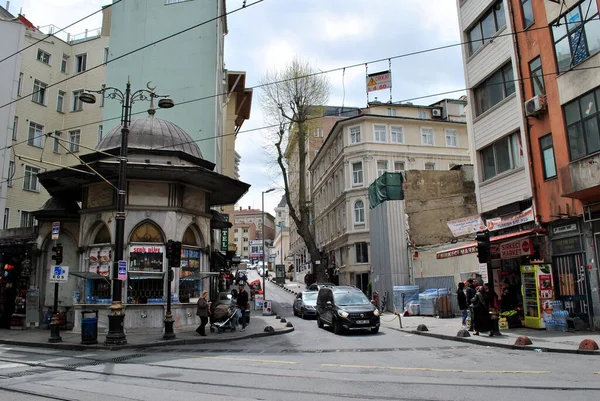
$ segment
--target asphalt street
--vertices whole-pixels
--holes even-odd
[[[0,400],[172,400],[316,400],[339,400],[346,399],[369,400],[546,400],[598,400],[600,392],[600,365],[596,356],[551,354],[482,347],[412,335],[385,327],[377,334],[350,334],[335,336],[330,329],[318,329],[315,320],[303,320],[292,316],[293,295],[267,282],[267,298],[273,300],[279,313],[293,323],[296,331],[284,335],[218,344],[172,347],[109,352],[73,352],[4,346],[0,347]]]

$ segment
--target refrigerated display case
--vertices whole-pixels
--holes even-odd
[[[550,264],[537,264],[535,265],[522,265],[520,269],[521,273],[524,312],[525,318],[525,326],[531,328],[542,329],[546,329],[546,321],[552,318],[552,306],[554,298],[553,288],[552,271]]]

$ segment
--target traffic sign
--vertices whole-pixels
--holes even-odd
[[[126,280],[127,272],[127,265],[125,260],[119,260],[118,263],[118,280]]]
[[[389,71],[385,71],[369,74],[366,78],[366,82],[367,92],[377,91],[380,90],[391,89],[392,85],[391,75],[391,71],[387,70]]]
[[[68,278],[69,266],[64,266],[54,265],[50,267],[50,274],[49,281],[52,283],[56,283],[67,282]]]

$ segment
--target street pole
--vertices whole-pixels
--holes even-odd
[[[262,234],[261,232],[262,242],[262,256],[263,264],[262,262],[263,268],[263,303],[266,299],[266,287],[265,282],[266,282],[265,278],[267,273],[268,273],[268,268],[266,272],[265,271],[265,239],[264,237],[265,233],[264,228],[265,220],[264,222],[265,217],[264,208],[264,197],[265,191],[263,191],[262,194],[262,209],[261,207],[262,215],[262,222],[261,226]]]

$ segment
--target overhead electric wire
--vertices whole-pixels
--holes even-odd
[[[122,0],[117,0],[110,4],[100,9],[62,28],[57,31],[47,35],[43,38],[31,44],[0,60],[0,64],[1,63],[14,56],[38,44],[39,43],[44,41],[51,37],[56,37],[56,33],[57,34],[72,26],[77,24],[91,17],[99,12],[103,11],[103,10],[121,2]]]
[[[266,0],[257,0],[254,2],[246,5],[205,21],[152,42],[132,50],[95,66],[46,86],[43,90],[46,90],[76,77],[78,77],[96,69],[126,57],[137,52],[177,36],[206,24],[210,23],[242,10],[243,10]],[[42,91],[41,89],[20,97],[0,106],[0,109],[22,100]]]

